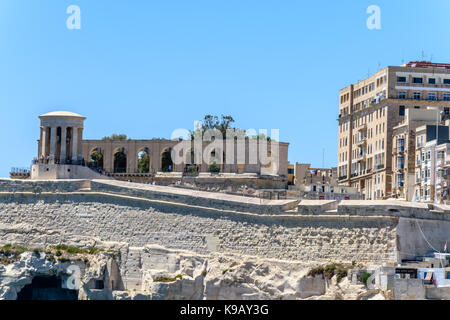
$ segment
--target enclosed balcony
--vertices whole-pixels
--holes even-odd
[[[399,153],[403,153],[405,150],[405,140],[403,139],[398,139],[397,142],[397,152]]]

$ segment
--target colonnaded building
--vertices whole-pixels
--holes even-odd
[[[173,183],[174,179],[181,179],[185,177],[203,178],[214,177],[216,183],[222,183],[221,178],[243,183],[251,181],[250,185],[255,188],[284,188],[287,183],[288,163],[288,143],[252,138],[242,139],[240,145],[235,138],[232,143],[224,140],[200,141],[201,152],[199,156],[195,140],[180,140],[157,139],[145,140],[117,139],[83,140],[84,116],[70,112],[58,111],[41,115],[40,138],[38,142],[38,156],[34,159],[30,174],[31,179],[85,179],[104,178],[143,182]],[[180,161],[174,161],[174,157],[179,157]]]

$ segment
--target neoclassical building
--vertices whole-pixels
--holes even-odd
[[[113,139],[83,140],[84,116],[62,110],[41,115],[40,138],[38,142],[38,155],[31,170],[31,177],[35,179],[84,178],[91,178],[108,177],[133,180],[137,177],[143,178],[150,177],[160,174],[178,174],[191,176],[204,173],[242,174],[247,173],[255,174],[259,176],[270,176],[287,177],[288,167],[288,143],[268,141],[264,139],[247,138],[242,140],[225,141],[215,140],[207,141],[154,139],[150,140]]]

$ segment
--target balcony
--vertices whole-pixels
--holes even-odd
[[[358,155],[357,153],[356,159],[359,161],[365,161],[366,159],[366,154],[364,153],[359,153]]]
[[[347,179],[347,175],[343,176],[342,176],[338,178],[339,181],[346,180]]]
[[[405,97],[401,96],[391,96],[390,99],[405,100],[424,101],[443,101],[450,102],[450,98],[446,98],[442,97],[442,98],[435,97],[434,99],[430,99],[426,96],[415,97],[409,98],[406,95]]]
[[[361,140],[357,141],[356,145],[359,146],[365,145],[367,142],[367,137],[362,138]]]
[[[358,131],[366,131],[368,126],[367,127],[367,123],[365,123],[363,124],[358,127]]]
[[[384,164],[380,164],[375,166],[375,171],[378,171],[384,169]]]

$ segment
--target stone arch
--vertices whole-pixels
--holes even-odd
[[[89,155],[88,163],[91,168],[99,170],[103,170],[104,168],[104,156],[102,151],[99,147],[95,147],[90,150]]]
[[[113,167],[114,173],[126,173],[127,171],[127,156],[125,148],[121,147],[123,148],[116,148],[113,153]]]
[[[137,157],[136,161],[137,165],[137,172],[140,173],[150,173],[151,169],[151,159],[150,152],[148,147],[143,147],[138,150],[136,157]]]
[[[161,170],[164,172],[172,172],[174,168],[173,167],[172,154],[171,156],[172,149],[173,148],[169,147],[163,150],[161,154]]]

